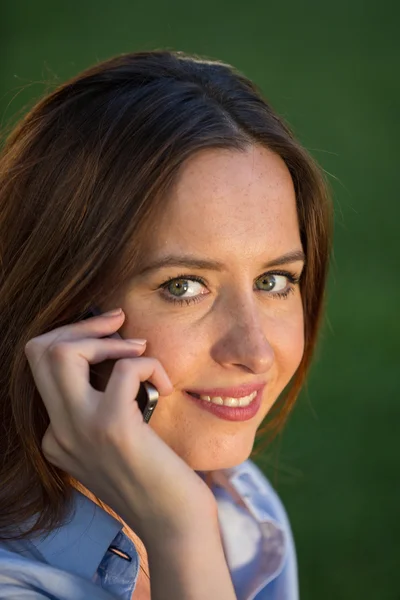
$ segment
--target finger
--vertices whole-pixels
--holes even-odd
[[[80,339],[88,337],[93,337],[98,338],[112,335],[121,327],[125,318],[125,315],[122,310],[121,313],[116,315],[108,315],[107,313],[82,320],[76,323],[71,323],[55,329],[29,340],[25,347],[25,352],[28,358],[30,357],[35,358],[53,344],[60,341],[67,341]]]
[[[109,358],[115,358],[139,356],[144,352],[146,346],[130,343],[126,340],[118,340],[105,338],[100,340],[96,339],[81,340],[74,342],[63,342],[55,345],[48,349],[40,363],[31,367],[32,374],[50,419],[56,429],[64,423],[65,427],[71,411],[77,411],[76,418],[80,419],[86,410],[85,404],[90,403],[90,397],[94,392],[89,380],[89,361],[100,362]]]
[[[56,344],[49,349],[50,361],[50,368],[59,390],[69,407],[78,407],[94,393],[89,379],[91,364],[97,364],[110,359],[133,358],[141,356],[145,350],[147,344],[134,340],[106,338],[100,339],[88,338],[74,341],[65,341]]]
[[[167,374],[159,361],[153,358],[142,357],[133,360],[129,359],[121,359],[115,364],[110,378],[104,393],[104,397],[99,408],[103,413],[111,413],[130,405],[137,395],[139,390],[140,383],[146,381],[150,381],[157,389],[160,395],[167,396],[173,392],[173,387]]]

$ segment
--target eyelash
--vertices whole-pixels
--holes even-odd
[[[287,271],[271,271],[261,275],[260,278],[266,275],[277,275],[286,277],[291,285],[285,292],[277,292],[269,294],[275,299],[287,299],[289,295],[294,292],[294,286],[300,282],[301,277],[298,277],[295,273]],[[168,280],[160,285],[158,289],[165,290],[173,282],[180,279],[194,281],[206,286],[205,280],[195,275],[181,274]],[[162,295],[162,299],[173,304],[184,305],[184,304],[188,305],[199,302],[201,299],[201,295],[187,298],[178,298],[166,295]]]

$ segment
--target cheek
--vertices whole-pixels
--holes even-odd
[[[153,314],[151,318],[147,317],[143,313],[139,316],[130,311],[129,320],[120,330],[123,337],[142,338],[147,340],[146,350],[144,355],[158,360],[166,371],[173,385],[177,385],[197,368],[199,364],[199,359],[202,354],[201,350],[205,343],[204,336],[195,334],[192,329],[180,323],[178,319],[167,319],[163,318],[159,320]]]
[[[302,310],[297,313],[292,315],[290,319],[281,327],[279,332],[276,337],[274,348],[275,356],[278,368],[281,375],[286,381],[285,385],[292,377],[300,364],[304,351],[304,324]]]

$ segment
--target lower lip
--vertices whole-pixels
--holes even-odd
[[[196,398],[187,392],[184,393],[201,408],[209,412],[222,419],[233,421],[246,421],[252,419],[257,413],[261,405],[262,395],[263,389],[259,389],[255,397],[248,406],[240,407],[231,407],[222,405],[218,405],[208,401]]]

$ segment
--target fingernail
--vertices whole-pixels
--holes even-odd
[[[129,343],[143,346],[146,345],[147,341],[148,340],[142,339],[125,339],[125,341],[129,342]]]
[[[104,313],[102,313],[102,316],[116,316],[121,314],[122,313],[122,309],[121,308],[117,308],[110,311],[108,311]]]

